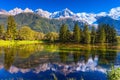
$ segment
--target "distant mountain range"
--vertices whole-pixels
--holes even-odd
[[[37,31],[40,31],[46,33],[52,31],[58,31],[60,27],[61,24],[66,23],[67,23],[71,31],[74,25],[74,23],[79,22],[77,23],[81,26],[85,25],[83,24],[85,23],[92,26],[92,25],[97,26],[98,23],[106,23],[114,26],[118,32],[119,34],[120,28],[120,7],[116,7],[118,8],[112,8],[108,13],[106,12],[102,12],[97,14],[93,13],[84,13],[86,12],[79,13],[75,13],[68,9],[67,8],[60,11],[53,12],[53,13],[46,11],[45,11],[41,9],[37,9],[34,11],[28,8],[27,8],[23,10],[20,8],[16,8],[12,10],[8,11],[1,9],[0,10],[0,23],[5,24],[6,20],[9,15],[11,15],[15,16],[15,18],[18,24],[19,28],[24,25],[28,25],[29,26],[33,29]]]

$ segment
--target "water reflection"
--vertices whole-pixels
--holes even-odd
[[[10,68],[14,61],[15,57],[16,50],[12,48],[13,49],[7,48],[5,48],[4,51],[4,68],[8,70]]]
[[[30,68],[22,69],[24,68],[19,68],[13,65],[8,69],[8,71],[5,70],[3,66],[5,65],[1,64],[0,67],[0,78],[3,79],[15,79],[20,78],[18,79],[36,80],[34,79],[39,80],[44,80],[48,79],[51,80],[51,79],[53,80],[53,75],[51,74],[55,74],[59,79],[57,80],[65,80],[69,78],[81,79],[79,78],[81,77],[85,80],[90,80],[89,77],[90,77],[94,74],[99,74],[93,77],[95,78],[91,78],[91,80],[106,80],[106,76],[105,75],[106,69],[97,66],[98,62],[98,56],[96,56],[95,55],[94,60],[91,56],[86,63],[84,60],[76,63],[77,64],[73,63],[72,64],[56,63],[48,63],[40,64],[36,67],[34,68]],[[76,74],[80,76],[74,76],[72,75],[77,75]],[[86,77],[87,75],[87,79]],[[2,74],[3,73],[5,74]],[[5,76],[6,75],[8,76]],[[62,78],[63,77],[65,78]]]
[[[37,44],[35,45],[20,46],[10,47],[1,47],[0,50],[0,79],[15,80],[54,80],[54,74],[58,79],[59,80],[68,80],[72,78],[76,79],[74,80],[79,80],[83,78],[85,80],[107,80],[106,75],[106,71],[110,66],[112,64],[119,65],[119,58],[120,60],[119,53],[115,50],[113,50],[109,48],[106,48],[106,46],[102,46],[101,48],[95,47],[89,45],[88,48],[89,46],[88,50],[82,46],[73,46],[73,47],[66,45],[68,46],[48,45]]]

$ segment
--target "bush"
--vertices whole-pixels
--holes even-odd
[[[108,80],[120,80],[120,68],[112,68],[110,72],[109,70],[107,76],[108,74]]]

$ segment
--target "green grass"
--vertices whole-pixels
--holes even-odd
[[[21,41],[19,40],[8,41],[4,40],[0,40],[0,46],[7,46],[20,45],[32,44],[39,43],[43,43],[43,41],[33,41],[25,40]]]

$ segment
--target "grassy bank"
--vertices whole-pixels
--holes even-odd
[[[21,40],[14,41],[16,40],[12,41],[0,40],[0,46],[6,46],[19,45],[32,44],[39,43],[43,43],[43,41],[31,41],[27,40],[19,41]]]

